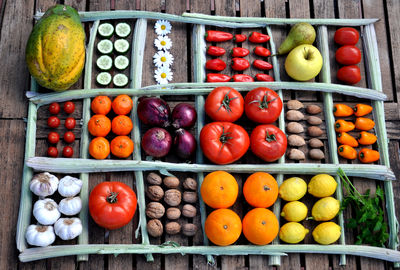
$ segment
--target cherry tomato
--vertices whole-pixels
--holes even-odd
[[[361,52],[356,46],[352,45],[344,45],[337,50],[335,56],[337,62],[344,65],[353,65],[358,64],[361,60]]]
[[[50,114],[54,114],[55,115],[59,113],[60,111],[60,107],[59,103],[55,102],[51,103],[49,106],[49,110]]]
[[[244,107],[243,105],[244,101],[242,95],[238,91],[233,88],[229,87],[218,87],[211,91],[208,95],[205,102],[205,110],[208,116],[209,116],[215,121],[220,121],[233,122],[239,119],[243,113]]]
[[[268,88],[264,87],[259,87],[252,90],[246,95],[244,103],[245,103],[245,107],[244,107],[246,115],[249,119],[255,122],[260,123],[267,124],[275,122],[278,118],[281,112],[282,108],[282,101],[279,96],[276,92]]]
[[[285,134],[277,127],[273,125],[260,125],[255,128],[251,134],[250,139],[250,148],[254,154],[262,159],[267,162],[272,162],[278,160],[281,156],[285,154],[287,146],[287,140]]]
[[[68,117],[65,121],[65,126],[67,129],[71,129],[70,130],[75,128],[76,124],[76,122],[74,118],[70,117]]]
[[[69,131],[68,131],[64,134],[63,138],[66,143],[73,143],[75,140],[75,136],[73,132]]]
[[[50,116],[47,121],[47,125],[51,128],[56,128],[60,125],[60,121],[58,117],[54,116]]]
[[[47,151],[47,155],[50,157],[57,157],[58,155],[58,151],[56,147],[52,146],[50,146]]]
[[[354,84],[358,83],[361,79],[361,75],[359,67],[355,65],[351,65],[349,66],[345,66],[339,69],[337,73],[337,79],[347,84]]]
[[[57,132],[53,132],[53,131],[49,133],[48,136],[48,141],[50,144],[54,144],[58,143],[58,142],[60,138],[59,134]]]
[[[68,101],[64,103],[64,108],[63,106],[64,111],[68,114],[72,114],[74,112],[75,108],[75,104],[73,103],[74,102]]]
[[[349,27],[345,27],[338,29],[335,33],[334,38],[335,42],[341,45],[354,45],[358,42],[359,38],[359,34],[357,30],[353,28]]]
[[[70,146],[65,146],[63,149],[62,153],[63,157],[69,158],[73,156],[73,152],[74,152],[72,147]]]

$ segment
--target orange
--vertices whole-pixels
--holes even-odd
[[[209,206],[213,208],[228,208],[234,204],[238,195],[238,185],[236,179],[230,174],[224,171],[215,171],[210,173],[205,177],[201,186],[200,192],[204,202]]]
[[[96,114],[106,115],[110,112],[112,103],[110,98],[106,96],[98,96],[94,98],[91,103],[91,107],[92,111]]]
[[[120,95],[115,98],[112,103],[112,107],[114,112],[119,115],[124,115],[128,114],[131,110],[133,106],[133,102],[131,98],[128,95],[124,94],[122,95]]]
[[[229,209],[217,209],[210,213],[207,218],[205,222],[205,232],[209,240],[215,244],[221,246],[226,246],[234,243],[240,236],[242,229],[242,225],[240,217],[233,211]]]
[[[278,234],[279,230],[279,223],[276,217],[273,212],[268,209],[262,208],[255,208],[248,212],[243,219],[243,233],[249,242],[258,245],[265,245],[271,242],[275,239]]]
[[[89,153],[93,158],[98,159],[103,159],[107,158],[110,153],[110,145],[108,141],[108,140],[103,137],[96,137],[90,142],[89,147]]]
[[[132,154],[134,147],[134,145],[132,141],[129,137],[125,136],[116,136],[111,142],[111,153],[117,157],[124,158],[128,157]]]
[[[256,172],[249,176],[245,182],[243,188],[243,193],[246,200],[251,206],[256,207],[266,208],[272,205],[276,200],[278,196],[278,192],[279,188],[277,183],[274,177],[267,173],[263,172]]]
[[[131,131],[133,127],[133,125],[132,120],[127,116],[123,115],[119,115],[115,117],[114,117],[112,121],[112,132],[117,135],[128,135]]]
[[[109,118],[104,115],[97,114],[93,116],[89,119],[88,126],[88,131],[89,131],[91,135],[95,136],[104,137],[110,132],[111,128],[111,122]]]

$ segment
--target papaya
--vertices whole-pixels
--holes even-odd
[[[40,20],[35,25],[29,37],[26,47],[26,62],[30,73],[41,86],[56,91],[64,91],[71,87],[80,77],[85,63],[85,32],[80,20],[78,12],[72,7],[65,5],[57,5],[48,9]]]

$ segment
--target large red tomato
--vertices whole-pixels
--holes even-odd
[[[250,91],[246,96],[244,101],[245,105],[244,109],[246,114],[249,119],[255,122],[266,124],[272,123],[276,121],[281,113],[282,107],[282,101],[279,96],[276,92],[268,88],[264,87],[259,87]]]
[[[337,71],[337,79],[347,84],[354,84],[358,83],[361,79],[361,75],[359,67],[356,65],[350,65],[348,66],[344,66]]]
[[[359,38],[359,34],[357,30],[353,28],[349,27],[345,27],[338,29],[335,33],[334,38],[335,42],[341,45],[354,45],[358,42]]]
[[[265,161],[270,162],[276,161],[285,154],[287,146],[287,139],[284,133],[277,127],[273,125],[260,125],[255,128],[251,134],[250,139],[250,146],[253,153]]]
[[[133,190],[127,185],[121,182],[102,182],[96,186],[91,192],[89,198],[89,210],[92,217],[99,226],[109,229],[116,229],[124,226],[130,222],[134,215],[137,205],[137,197]]]
[[[341,47],[336,51],[335,56],[337,62],[344,65],[353,65],[358,64],[361,60],[361,51],[356,46],[352,45],[346,45]]]
[[[211,91],[206,99],[205,104],[205,110],[208,116],[212,118],[215,121],[220,121],[233,122],[237,120],[242,116],[244,108],[244,101],[242,95],[238,91],[233,88],[229,87],[218,87]]]
[[[241,126],[228,122],[212,122],[203,127],[200,134],[200,145],[204,154],[208,159],[217,164],[229,164],[241,158],[245,154],[248,149],[250,142],[248,134]]]

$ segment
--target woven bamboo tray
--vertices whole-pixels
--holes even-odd
[[[38,86],[33,78],[30,90],[27,94],[29,102],[26,143],[20,206],[16,239],[20,261],[29,261],[60,256],[78,255],[78,260],[88,260],[88,254],[116,254],[126,253],[145,254],[149,261],[153,260],[152,253],[161,253],[202,254],[207,255],[209,263],[213,263],[213,255],[235,255],[258,254],[270,255],[270,265],[280,265],[280,257],[290,253],[313,253],[340,254],[340,265],[346,264],[346,254],[371,257],[396,262],[400,261],[400,254],[397,250],[398,246],[398,224],[395,214],[392,181],[396,179],[390,167],[383,101],[386,97],[382,89],[377,42],[373,23],[377,19],[287,19],[218,17],[199,14],[184,14],[180,16],[152,12],[132,11],[112,11],[110,12],[80,12],[82,22],[92,23],[88,41],[84,81],[84,89],[58,93],[42,94],[36,93]],[[342,200],[342,184],[336,172],[339,167],[343,169],[347,175],[374,179],[384,181],[384,186],[390,237],[388,249],[366,246],[348,245],[343,232],[338,244],[325,246],[304,244],[292,245],[280,244],[279,239],[267,246],[235,245],[225,247],[209,246],[207,238],[204,233],[203,246],[180,246],[170,242],[160,245],[151,245],[146,228],[144,180],[144,171],[158,171],[165,176],[174,171],[183,171],[196,173],[199,187],[203,181],[204,173],[217,170],[239,173],[251,173],[255,171],[265,171],[275,175],[279,185],[283,181],[284,174],[308,174],[327,173],[333,175],[338,183],[336,194],[338,200]],[[177,95],[194,95],[198,116],[196,134],[198,138],[201,129],[205,123],[204,103],[205,97],[211,90],[220,85],[230,86],[240,91],[247,91],[259,86],[268,87],[277,91],[281,98],[284,90],[323,92],[324,113],[329,150],[329,164],[294,163],[286,164],[284,155],[276,164],[237,164],[221,166],[203,163],[203,156],[200,148],[197,149],[196,163],[191,164],[141,160],[140,145],[140,128],[135,128],[131,135],[135,148],[132,160],[90,160],[88,154],[89,134],[86,126],[90,118],[90,98],[100,95],[115,96],[121,94],[131,95],[135,105],[140,96]],[[204,67],[206,60],[205,52],[206,46],[204,38],[206,25],[231,28],[265,28],[271,38],[268,42],[273,56],[277,52],[270,26],[294,24],[302,21],[309,22],[317,28],[317,45],[323,57],[324,63],[320,75],[321,83],[281,82],[277,58],[272,56],[273,69],[275,82],[233,83],[204,83],[205,73]],[[80,214],[84,229],[78,240],[78,245],[62,245],[39,248],[29,247],[25,240],[25,231],[31,219],[32,205],[32,195],[29,189],[29,184],[34,170],[61,173],[70,172],[72,168],[84,182],[80,195],[84,206]],[[100,167],[102,172],[123,171],[134,171],[138,201],[139,224],[136,233],[136,237],[141,236],[141,244],[88,244],[88,189],[89,173],[98,172]],[[157,85],[142,88],[142,68],[148,20],[160,19],[193,24],[192,33],[192,55],[194,71],[194,83],[176,83],[161,87]],[[339,164],[334,124],[332,92],[371,100],[374,109],[375,131],[378,137],[378,148],[381,156],[380,165]],[[92,81],[92,62],[97,29],[101,21],[113,19],[136,20],[132,41],[129,88],[119,89],[91,89]],[[83,99],[82,120],[82,128],[79,159],[74,159],[35,157],[36,128],[37,110],[41,105],[75,99]],[[327,26],[361,26],[363,30],[363,51],[369,88],[363,88],[333,84],[330,80],[329,44]],[[200,212],[202,227],[206,218],[206,206],[199,195]],[[280,129],[286,130],[283,109],[277,123]],[[135,108],[130,115],[135,127],[140,127]],[[282,203],[278,200],[273,207],[274,213],[279,217]],[[343,214],[339,214],[338,222],[344,232],[345,225]],[[43,14],[36,14],[38,19]]]

